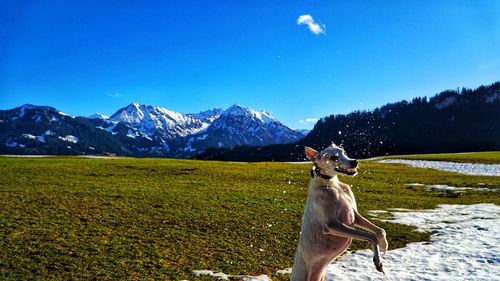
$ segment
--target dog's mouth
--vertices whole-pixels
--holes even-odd
[[[345,174],[351,176],[356,174],[357,172],[357,167],[351,168],[347,168],[338,167],[334,168],[337,172]]]

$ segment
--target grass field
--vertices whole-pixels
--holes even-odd
[[[215,280],[210,277],[194,277],[190,272],[197,269],[209,269],[230,274],[269,275],[276,281],[288,278],[274,275],[276,270],[291,267],[299,233],[310,165],[278,163],[238,163],[161,159],[88,159],[72,157],[28,158],[0,157],[0,279],[7,280],[129,279],[174,280]],[[469,176],[433,170],[417,169],[395,164],[381,164],[371,161],[362,161],[359,176],[340,179],[353,185],[360,212],[364,214],[369,210],[395,208],[432,208],[441,203],[466,204],[485,202],[500,204],[500,196],[490,192],[468,192],[462,195],[444,196],[440,193],[424,191],[424,187],[404,185],[405,183],[446,184],[456,186],[475,186],[500,188],[499,177]],[[403,247],[406,243],[428,239],[429,233],[414,232],[412,227],[388,223],[376,222],[386,229],[390,248]],[[500,159],[500,152],[486,154],[464,154],[442,157],[441,159],[471,159],[476,162]],[[368,244],[357,242],[352,245],[352,249],[366,248]]]

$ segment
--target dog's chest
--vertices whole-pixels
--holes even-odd
[[[355,217],[354,212],[356,209],[356,203],[353,194],[349,190],[345,190],[340,188],[330,187],[323,187],[319,193],[316,199],[316,212],[324,214],[326,222],[333,219],[337,219],[345,224],[351,226],[354,224]]]

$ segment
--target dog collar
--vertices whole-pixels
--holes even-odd
[[[329,180],[333,178],[332,176],[327,176],[329,175],[322,174],[320,168],[315,165],[313,165],[311,171],[311,176],[313,179],[316,175],[317,176],[324,179]]]

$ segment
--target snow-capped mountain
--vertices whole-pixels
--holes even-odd
[[[114,153],[122,155],[131,155],[130,151],[107,132],[95,128],[93,120],[83,117],[74,117],[59,111],[53,107],[45,106],[36,106],[27,104],[10,110],[0,110],[0,152],[7,154],[95,154]]]
[[[166,140],[182,137],[195,134],[207,128],[213,120],[217,118],[220,114],[220,110],[207,111],[197,114],[185,114],[173,111],[157,106],[142,105],[133,103],[119,110],[108,119],[111,121],[120,122],[126,124],[136,130],[141,134],[148,137],[153,138],[158,136]]]
[[[283,124],[271,115],[265,111],[259,111],[236,104],[230,107],[220,114],[207,129],[181,140],[186,144],[181,148],[180,154],[194,154],[201,152],[210,147],[224,147],[226,148],[241,145],[260,146],[272,144],[279,144],[290,143],[299,140],[304,136],[301,133],[297,132]]]
[[[192,114],[184,114],[160,107],[133,103],[120,109],[110,117],[97,113],[88,117],[74,117],[58,111],[54,108],[26,105],[9,110],[0,111],[0,150],[5,153],[62,154],[91,154],[113,153],[124,155],[148,156],[190,157],[210,147],[230,147],[238,145],[247,145],[251,146],[294,142],[304,136],[289,128],[265,111],[258,111],[238,105],[234,105],[225,110],[214,109]]]

